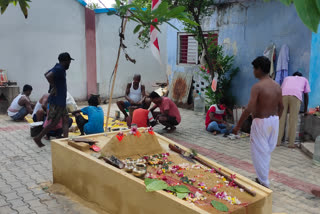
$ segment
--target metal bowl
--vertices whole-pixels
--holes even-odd
[[[137,164],[136,165],[136,166],[133,170],[132,174],[137,177],[142,177],[147,173],[146,166],[145,164],[139,163]]]

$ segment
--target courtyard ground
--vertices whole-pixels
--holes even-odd
[[[29,124],[23,122],[19,123],[13,122],[6,115],[0,115],[0,214],[8,214],[19,213],[23,214],[32,213],[44,213],[60,214],[67,213],[78,213],[85,214],[94,212],[71,200],[63,196],[48,193],[39,185],[48,182],[52,182],[51,150],[49,141],[44,141],[46,146],[40,149],[33,142],[30,136]],[[273,191],[273,212],[284,212],[288,214],[320,214],[320,198],[314,197],[311,193],[311,189],[315,188],[320,189],[320,167],[312,164],[312,160],[298,149],[289,149],[285,147],[279,147],[272,153],[271,169],[270,173],[271,187]],[[229,168],[251,179],[255,179],[255,174],[250,155],[250,147],[249,138],[244,138],[237,140],[231,140],[218,136],[214,136],[204,130],[204,116],[196,116],[193,111],[181,109],[182,121],[178,127],[176,132],[171,134],[163,133],[163,135],[187,147],[196,149],[200,153]],[[162,132],[161,127],[156,127],[155,131]],[[115,107],[113,104],[111,114],[114,115]],[[103,106],[106,114],[107,105]]]

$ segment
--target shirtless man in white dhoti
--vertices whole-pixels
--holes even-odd
[[[254,75],[260,81],[252,87],[250,100],[237,125],[233,131],[236,135],[237,134],[243,123],[251,113],[254,118],[251,129],[251,154],[253,163],[257,176],[256,181],[266,187],[269,187],[270,183],[268,178],[270,161],[272,152],[276,147],[279,130],[279,116],[281,116],[283,111],[282,94],[280,86],[269,77],[270,65],[270,60],[265,57],[257,57],[252,63],[254,70]]]

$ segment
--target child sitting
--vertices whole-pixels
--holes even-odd
[[[75,116],[77,125],[82,135],[87,134],[85,135],[92,134],[100,133],[104,132],[104,113],[101,107],[97,107],[100,103],[100,99],[98,95],[91,95],[91,96],[88,101],[89,106],[73,112],[72,114]],[[88,120],[85,119],[80,113],[81,111],[84,115],[88,115]]]

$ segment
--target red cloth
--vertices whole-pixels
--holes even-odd
[[[52,128],[52,130],[62,129],[63,125],[63,122],[61,118],[59,122],[56,126],[57,127]],[[48,120],[48,117],[45,121],[43,126],[44,128],[50,124],[52,120],[50,120],[52,119]]]
[[[223,120],[223,116],[227,115],[226,114],[226,111],[224,111],[224,114],[216,114],[215,111],[216,113],[216,109],[213,105],[208,111],[206,115],[206,119],[205,124],[207,129],[208,125],[213,121],[210,118],[210,113],[214,113],[214,118],[219,120]],[[226,107],[222,105],[219,106],[220,110],[226,110]]]
[[[138,128],[139,127],[148,127],[147,120],[148,122],[148,115],[149,111],[141,108],[134,110],[133,114],[132,123],[132,124],[136,124]]]
[[[180,113],[177,106],[176,105],[172,100],[166,97],[162,97],[162,101],[160,106],[157,106],[160,108],[160,112],[163,114],[167,109],[169,111],[168,115],[172,117],[175,117],[177,122],[179,123],[181,122],[181,118]]]

